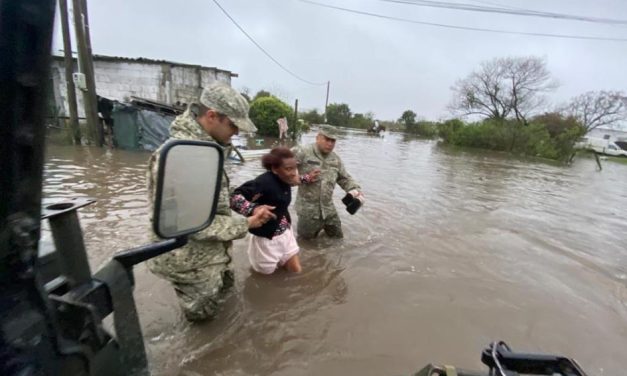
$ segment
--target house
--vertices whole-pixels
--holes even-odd
[[[161,60],[93,55],[93,62],[96,91],[97,95],[120,102],[129,102],[130,97],[137,97],[173,106],[182,105],[197,100],[203,87],[217,81],[223,82],[230,85],[232,77],[238,77],[236,73],[217,68]],[[63,118],[69,117],[69,113],[65,75],[65,65],[63,56],[53,56],[51,71],[53,106],[56,117]],[[84,104],[79,89],[77,95],[79,118],[84,118]],[[74,71],[78,71],[78,64],[74,58]]]
[[[604,139],[612,142],[621,141],[627,141],[627,130],[617,128],[615,129],[603,128],[595,128],[588,132],[586,135],[587,138],[595,138]]]

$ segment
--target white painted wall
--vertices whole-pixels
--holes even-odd
[[[595,128],[586,134],[586,137],[601,138],[605,138],[611,141],[627,141],[627,131],[617,129]]]
[[[130,96],[134,96],[170,104],[178,102],[185,103],[196,100],[199,96],[202,88],[216,81],[220,81],[231,85],[231,73],[211,68],[179,65],[165,62],[157,62],[153,63],[128,61],[102,60],[94,59],[94,68],[97,94],[104,97],[122,102],[127,102]],[[54,97],[60,116],[69,116],[64,63],[62,59],[53,59],[51,73]],[[82,94],[78,89],[77,94],[79,117],[84,117],[84,108]],[[73,71],[77,71],[76,63]]]

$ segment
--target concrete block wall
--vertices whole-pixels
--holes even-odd
[[[116,60],[110,59],[102,60],[94,59],[94,68],[97,94],[104,97],[126,103],[132,95],[169,104],[182,103],[188,103],[197,99],[203,87],[217,81],[231,85],[231,73],[217,69],[197,66],[179,65],[167,62],[149,62],[126,60]],[[60,116],[69,116],[64,63],[62,59],[53,59],[51,76],[53,88],[54,100]],[[77,89],[77,97],[79,117],[84,117],[83,93]],[[76,63],[73,70],[77,71]]]

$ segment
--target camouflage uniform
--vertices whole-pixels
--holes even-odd
[[[172,283],[186,318],[191,321],[196,321],[213,318],[226,290],[233,285],[233,274],[229,252],[232,246],[232,240],[244,237],[248,231],[248,220],[240,215],[232,216],[229,206],[229,180],[225,171],[222,181],[216,215],[211,225],[207,228],[190,236],[187,246],[169,252],[149,261],[148,266],[152,272],[166,279]],[[170,139],[214,141],[195,119],[193,114],[188,110],[173,121],[170,130]],[[148,174],[148,192],[151,205],[154,201],[160,147],[150,158]]]
[[[342,238],[343,234],[339,217],[332,200],[336,182],[345,192],[361,189],[346,170],[339,156],[334,152],[325,155],[320,152],[315,144],[297,147],[293,149],[299,165],[299,174],[304,175],[318,168],[322,171],[318,180],[312,183],[304,183],[299,186],[295,206],[298,217],[297,231],[298,235],[304,238],[311,238],[316,237],[320,230],[324,229],[328,236]]]

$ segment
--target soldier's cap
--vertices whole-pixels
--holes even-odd
[[[328,125],[324,124],[326,125],[319,125],[318,129],[318,133],[332,139],[337,139],[338,137],[338,131],[335,126]]]
[[[235,125],[240,131],[247,132],[255,132],[258,130],[248,116],[249,110],[249,105],[246,99],[234,89],[226,84],[216,83],[204,88],[200,97],[200,103],[207,107],[227,116]]]

